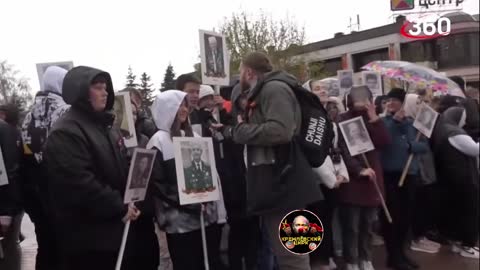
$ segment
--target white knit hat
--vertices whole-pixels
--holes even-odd
[[[213,96],[215,93],[212,87],[208,85],[202,85],[200,86],[199,99],[203,99],[201,98],[211,95]]]

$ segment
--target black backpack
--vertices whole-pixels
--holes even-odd
[[[322,105],[318,97],[314,94],[303,87],[297,82],[294,84],[277,77],[268,78],[258,83],[257,87],[263,87],[263,85],[271,81],[281,81],[287,84],[292,90],[296,97],[301,109],[301,113],[302,117],[300,131],[296,139],[301,149],[309,163],[314,168],[320,167],[324,162],[325,158],[329,155],[334,136],[333,125],[326,110]],[[250,97],[252,100],[254,97]]]

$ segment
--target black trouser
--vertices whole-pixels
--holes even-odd
[[[1,243],[1,247],[3,250],[3,258],[4,259],[0,258],[0,270],[21,270],[21,249],[18,243],[20,231],[21,223],[23,216],[23,212],[14,216],[13,217],[12,222],[5,234],[4,239]]]
[[[414,240],[420,237],[424,237],[427,233],[429,231],[436,229],[436,222],[438,219],[438,212],[440,209],[439,193],[437,192],[438,188],[435,183],[430,185],[420,186],[415,190],[414,201],[413,215],[412,226],[412,232]]]
[[[404,185],[402,187],[398,187],[398,183],[402,173],[385,173],[384,178],[386,197],[386,203],[392,217],[393,223],[389,223],[384,215],[381,215],[382,224],[386,248],[390,262],[396,263],[402,261],[405,256],[405,249],[409,239],[408,235],[411,228],[414,188],[415,186],[416,176],[409,175],[406,177]]]
[[[118,252],[108,251],[73,251],[71,252],[66,252],[62,253],[62,257],[61,270],[111,270],[115,270],[116,261],[118,256]],[[91,240],[94,241],[94,239]]]
[[[44,201],[41,199],[38,191],[29,190],[24,190],[24,201],[25,211],[29,216],[35,227],[35,231],[38,247],[36,259],[36,270],[57,270],[59,265],[58,258],[58,248],[54,229],[45,209]]]
[[[325,200],[320,201],[306,207],[308,211],[309,210],[316,214],[320,219],[324,228],[324,234],[323,239],[321,244],[314,252],[310,253],[310,262],[311,266],[316,265],[329,265],[330,258],[334,257],[333,246],[333,226],[332,228],[333,212],[337,205],[337,201],[336,197],[335,190],[331,190],[325,187],[326,186],[321,186],[322,192],[325,196]]]
[[[258,241],[260,238],[260,231],[258,218],[254,217],[238,219],[229,222],[230,229],[228,239],[228,254],[230,270],[243,270],[243,258],[245,262],[246,269],[256,269],[257,263],[257,253]]]
[[[166,234],[170,255],[174,270],[204,270],[204,260],[202,243],[201,232],[199,229],[188,233]],[[220,258],[220,245],[222,229],[220,225],[215,224],[206,227],[206,236],[209,266],[211,270],[215,270],[222,269],[222,266]]]

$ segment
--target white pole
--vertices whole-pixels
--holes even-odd
[[[204,217],[204,212],[205,208],[204,204],[201,204],[201,213],[200,217],[201,229],[202,242],[204,258],[205,268],[205,270],[209,270],[208,253],[207,248],[207,244],[205,228]]]
[[[131,221],[129,220],[128,220],[124,228],[121,245],[116,265],[115,270],[120,270],[122,265],[123,257],[126,245],[128,234]]]

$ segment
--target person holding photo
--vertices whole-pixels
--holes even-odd
[[[441,247],[439,243],[432,241],[426,237],[427,233],[437,229],[438,218],[441,211],[440,206],[440,199],[438,195],[438,186],[436,168],[433,153],[429,144],[427,144],[428,149],[426,153],[415,156],[418,158],[419,174],[417,187],[415,191],[413,212],[412,217],[412,241],[410,247],[413,251],[429,253],[431,254],[439,252]],[[421,95],[413,94],[407,94],[404,103],[405,116],[410,118],[415,119],[421,107],[422,101]]]
[[[108,73],[91,67],[80,66],[72,69],[66,74],[62,87],[64,101],[72,107],[56,124],[51,132],[46,145],[45,156],[49,194],[49,205],[53,218],[53,225],[59,241],[61,265],[60,269],[69,270],[99,269],[97,270],[114,269],[116,262],[125,224],[128,220],[135,221],[140,215],[140,211],[133,205],[126,206],[122,201],[127,181],[128,170],[126,158],[123,154],[123,140],[111,130],[114,118],[110,111],[113,107],[114,95],[112,80]],[[149,250],[134,249],[132,253],[126,252],[124,258],[124,269],[139,269],[135,266],[143,265],[142,256],[149,256]],[[136,234],[133,228],[130,233]]]
[[[409,242],[408,235],[412,225],[413,204],[414,194],[420,171],[419,167],[418,156],[425,154],[428,150],[428,146],[425,139],[416,140],[417,131],[413,126],[413,119],[406,116],[403,108],[406,92],[402,89],[398,88],[394,88],[388,93],[387,114],[383,120],[392,140],[382,151],[382,163],[384,174],[386,197],[386,203],[392,215],[393,223],[389,223],[385,216],[381,214],[385,243],[388,256],[387,261],[387,266],[396,270],[406,270],[419,268],[419,265],[407,256],[405,250]],[[411,163],[403,186],[399,188],[398,184],[410,154],[414,154],[413,159]]]
[[[317,95],[326,108],[330,118],[333,123],[333,127],[334,135],[332,147],[329,154],[321,166],[313,169],[318,176],[318,184],[325,196],[325,200],[317,202],[308,206],[307,209],[316,214],[320,219],[326,231],[334,232],[333,224],[334,213],[338,205],[337,192],[338,188],[343,184],[349,182],[349,177],[348,172],[338,147],[339,133],[338,127],[335,122],[339,114],[345,112],[339,99],[332,97],[325,97],[326,89],[318,90],[314,81],[313,86],[313,93]],[[329,270],[334,263],[333,260],[334,254],[333,233],[324,234],[324,238],[320,247],[314,252],[310,254],[310,264],[313,269],[322,269]]]
[[[175,164],[173,137],[194,137],[188,118],[190,112],[187,93],[176,90],[169,90],[159,94],[151,107],[155,123],[159,130],[149,141],[147,148],[157,150],[151,177],[153,187],[152,194],[154,196],[156,217],[159,228],[166,233],[167,242],[174,270],[197,270],[204,269],[204,263],[200,221],[200,211],[204,211],[204,215],[209,264],[212,270],[221,269],[220,263],[220,228],[217,223],[218,219],[217,206],[216,202],[209,202],[201,204],[180,205],[177,182],[176,167],[183,164]]]
[[[366,164],[361,155],[351,156],[346,143],[344,135],[339,137],[339,146],[350,177],[350,182],[343,184],[339,187],[339,214],[342,227],[343,253],[347,270],[373,270],[372,259],[372,247],[371,242],[373,231],[373,225],[376,218],[377,209],[381,204],[380,198],[376,191],[373,181],[375,180],[383,193],[383,171],[380,159],[380,152],[391,140],[384,123],[376,113],[371,91],[365,85],[351,88],[351,94],[347,96],[348,111],[340,115],[339,122],[349,120],[359,116],[363,118],[371,139],[375,147],[373,151],[368,152],[364,154],[369,163],[370,167]]]
[[[27,113],[23,122],[21,130],[24,151],[23,156],[23,169],[24,173],[22,187],[22,194],[25,211],[29,216],[35,226],[35,234],[38,245],[36,261],[36,270],[55,270],[59,268],[58,253],[58,247],[47,202],[48,186],[46,167],[43,158],[46,143],[50,132],[57,120],[69,110],[70,106],[63,98],[62,86],[67,70],[56,66],[50,66],[46,70],[43,76],[43,91],[39,91],[36,95],[31,111]]]

